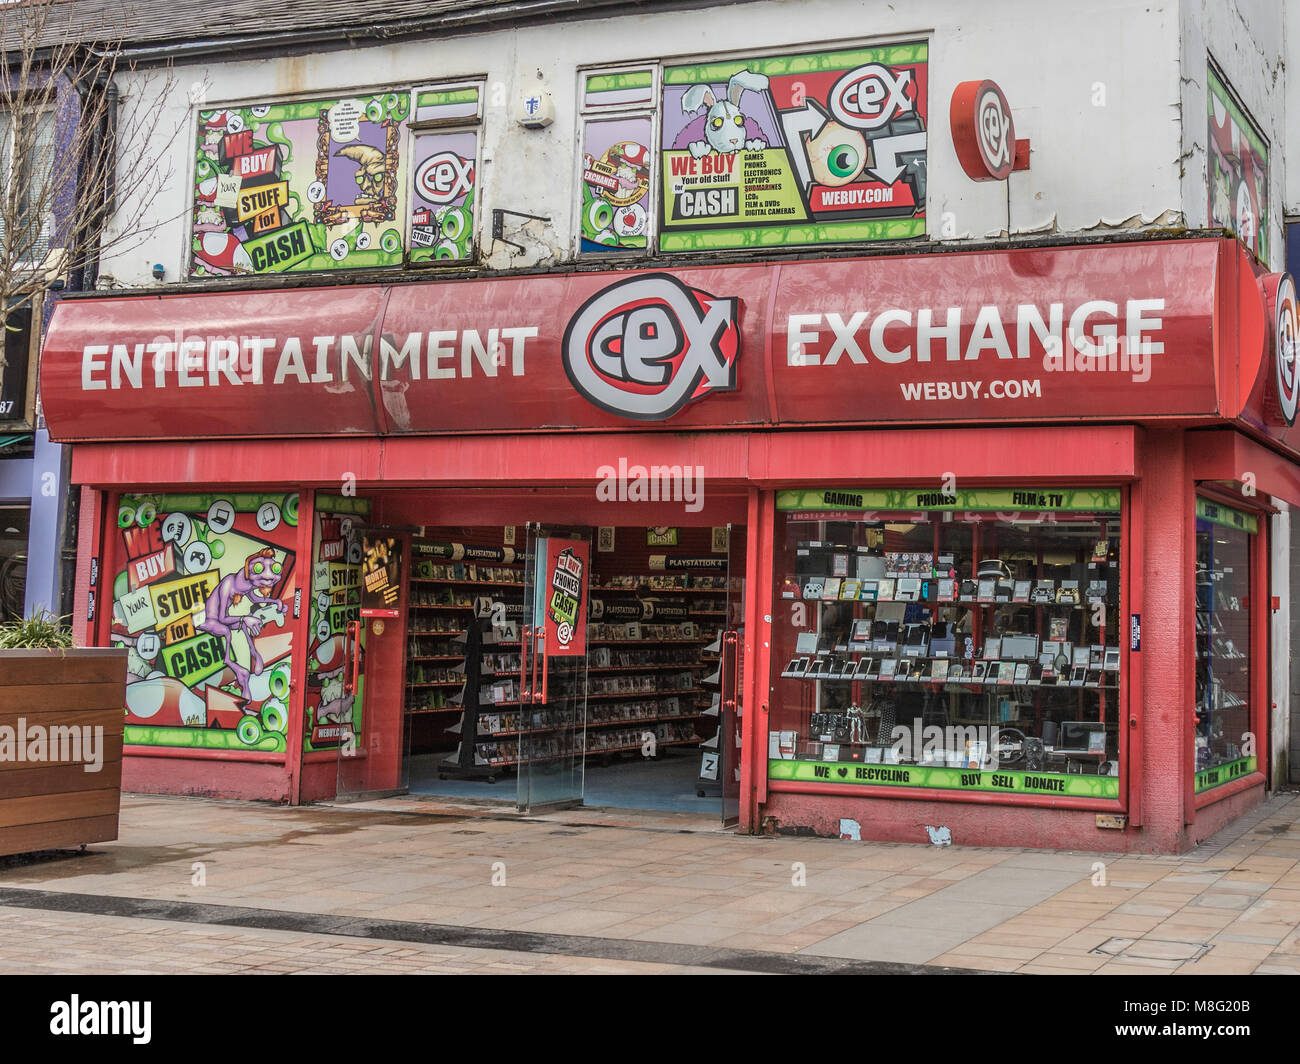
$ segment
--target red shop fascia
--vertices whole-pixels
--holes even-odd
[[[147,589],[159,581],[190,599],[214,588],[186,586],[177,535],[210,542],[214,526],[163,529],[161,541],[128,543],[119,514],[154,496],[283,497],[278,541],[308,559],[317,500],[397,487],[477,497],[545,490],[562,499],[568,519],[610,524],[594,490],[608,466],[702,466],[714,520],[746,525],[741,792],[741,828],[839,835],[843,820],[857,821],[864,837],[926,842],[923,825],[945,825],[956,842],[1173,852],[1187,848],[1259,802],[1270,785],[1269,632],[1286,574],[1269,575],[1269,515],[1300,502],[1294,290],[1285,275],[1263,275],[1233,239],[1202,237],[1121,243],[331,287],[76,299],[59,304],[42,353],[41,398],[51,437],[73,445],[72,478],[81,488],[76,635],[92,646],[140,638],[122,606],[158,610]],[[770,761],[782,668],[773,649],[783,497],[794,491],[934,493],[956,486],[974,491],[1106,488],[1119,500],[1122,531],[1119,770],[1106,794],[1012,793],[802,777]],[[1251,516],[1251,730],[1259,739],[1254,758],[1209,787],[1196,757],[1197,503]],[[286,613],[258,637],[283,662],[284,748],[270,751],[129,743],[124,753],[127,787],[302,802],[333,793],[333,756],[303,746],[309,614],[281,581]],[[159,690],[157,702],[189,724],[238,718],[238,705],[209,706]],[[197,562],[222,572],[210,549]],[[127,579],[128,563],[154,558]],[[368,731],[386,718],[367,709]],[[165,638],[202,637],[182,627]],[[391,697],[401,698],[400,659]]]

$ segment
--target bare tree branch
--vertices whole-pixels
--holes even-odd
[[[158,218],[157,199],[174,177],[169,148],[186,127],[187,115],[166,129],[159,126],[177,81],[169,64],[142,70],[120,53],[131,19],[126,6],[113,24],[71,29],[74,4],[61,0],[23,0],[0,8],[0,236],[0,328],[7,328],[9,311],[27,303],[57,280],[85,273],[105,254],[130,250],[174,218]],[[129,92],[120,93],[119,81],[129,84]],[[0,369],[5,358],[0,344]]]

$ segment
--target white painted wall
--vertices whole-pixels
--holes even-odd
[[[150,143],[128,144],[123,151],[159,153],[174,175],[167,194],[150,207],[158,227],[131,252],[106,257],[101,271],[119,285],[154,286],[149,269],[161,262],[168,283],[185,278],[194,133],[189,92],[201,85],[208,107],[294,96],[307,97],[481,76],[487,78],[478,245],[492,268],[531,267],[570,260],[576,241],[577,70],[617,62],[741,57],[752,52],[797,50],[923,38],[930,42],[928,228],[932,240],[972,240],[1000,234],[1073,233],[1104,227],[1205,223],[1203,39],[1213,41],[1215,54],[1274,145],[1280,144],[1281,98],[1278,56],[1253,58],[1251,37],[1281,49],[1281,19],[1269,0],[1186,0],[1154,3],[1137,0],[1103,0],[1077,5],[1045,5],[1037,0],[887,2],[883,0],[763,0],[683,13],[652,13],[496,31],[449,40],[407,43],[267,61],[179,65],[169,107],[160,117]],[[1032,142],[1031,170],[1013,174],[1008,183],[972,183],[959,168],[948,130],[948,101],[957,82],[986,77],[999,82],[1010,100],[1018,136]],[[513,104],[523,87],[540,81],[556,101],[556,121],[544,131],[526,131],[514,122]],[[549,217],[505,234],[528,247],[524,254],[490,240],[490,211],[503,208]],[[1276,221],[1281,224],[1281,152],[1275,152]],[[183,133],[167,143],[179,123]]]
[[[1183,187],[1189,226],[1206,226],[1208,215],[1207,141],[1208,119],[1206,75],[1208,53],[1220,67],[1237,96],[1269,144],[1269,269],[1284,269],[1284,204],[1297,202],[1288,192],[1289,183],[1285,159],[1286,102],[1287,96],[1284,55],[1284,8],[1297,13],[1296,5],[1275,0],[1182,0],[1183,71],[1182,116],[1183,151],[1186,158]]]

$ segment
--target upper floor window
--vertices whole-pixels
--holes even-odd
[[[643,251],[650,247],[656,230],[653,205],[654,154],[657,88],[657,70],[649,67],[584,72],[580,75],[581,127],[582,132],[580,190],[580,250],[585,253],[600,252]]]
[[[840,50],[712,59],[688,64],[584,73],[582,87],[582,250],[647,247],[662,252],[853,243],[924,236],[928,115],[928,44],[920,41]],[[644,161],[636,151],[640,136],[653,135],[658,149]],[[654,192],[647,200],[628,203],[641,180]]]
[[[198,112],[189,276],[200,277],[400,266],[405,263],[467,258],[473,245],[473,184],[477,168],[478,86],[462,85],[445,88],[371,92],[326,98],[240,105]]]
[[[414,264],[468,259],[473,257],[479,168],[479,124],[482,112],[482,92],[478,84],[460,84],[420,89],[415,92],[415,111],[412,123],[411,179],[412,185],[409,261]]]
[[[38,109],[15,111],[0,109],[0,174],[3,178],[4,201],[0,206],[0,254],[9,265],[43,263],[49,254],[53,235],[55,136],[55,115],[52,110]]]
[[[1210,227],[1223,227],[1235,233],[1260,262],[1268,263],[1269,218],[1268,213],[1268,143],[1214,66],[1208,67],[1208,219]]]

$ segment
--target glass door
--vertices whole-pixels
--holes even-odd
[[[587,615],[589,603],[592,530],[587,528],[560,530],[528,525],[524,583],[524,621],[521,628],[520,683],[521,714],[518,753],[517,804],[520,811],[582,803],[587,685]]]
[[[354,527],[349,545],[350,577],[357,590],[343,631],[341,688],[344,701],[350,708],[350,721],[338,739],[336,798],[344,800],[405,792],[407,788],[407,748],[409,736],[403,712],[403,681],[405,662],[405,619],[407,600],[405,577],[409,564],[408,537],[390,530]]]
[[[719,769],[723,824],[729,826],[738,823],[739,815],[743,707],[740,696],[743,671],[746,559],[746,529],[729,526],[724,624],[720,637],[720,708]]]

